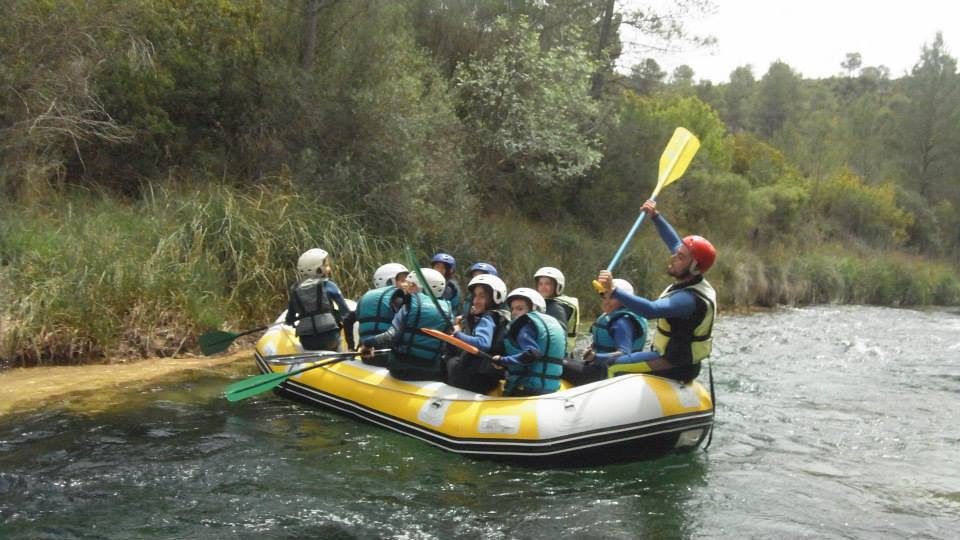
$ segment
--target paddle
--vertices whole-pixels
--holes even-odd
[[[248,378],[228,385],[224,391],[224,395],[228,401],[234,402],[266,392],[278,386],[291,377],[310,370],[331,365],[359,355],[358,351],[347,355],[331,358],[324,362],[318,362],[309,366],[288,372],[278,373],[267,373]],[[319,359],[329,358],[329,355],[321,355]]]
[[[421,289],[425,291],[438,311],[442,314],[447,323],[449,328],[453,328],[454,324],[449,314],[442,308],[422,272],[414,254],[410,246],[405,246],[405,252],[408,260],[408,264],[412,267],[417,277]]]
[[[235,333],[221,330],[217,330],[209,331],[200,336],[198,340],[202,354],[207,355],[215,354],[223,351],[229,347],[233,341],[240,337],[265,330],[279,323],[272,324],[259,327],[239,333]]]
[[[700,142],[693,134],[683,127],[677,127],[660,158],[658,182],[649,199],[654,200],[662,189],[681,177],[689,165],[700,146]],[[612,272],[618,264],[630,242],[644,220],[646,213],[642,211],[636,220],[606,269]],[[593,285],[598,292],[603,292],[603,287],[598,281],[594,280]]]
[[[290,365],[304,363],[308,361],[320,359],[345,357],[349,358],[357,355],[356,351],[348,351],[344,352],[324,352],[302,353],[283,355],[264,356],[264,360],[271,365]],[[373,351],[373,355],[381,355],[389,352],[393,349],[377,349]]]
[[[492,356],[476,347],[471,345],[460,339],[440,331],[428,328],[420,328],[420,331],[434,338],[438,339],[465,351],[470,354],[488,360],[492,360]]]

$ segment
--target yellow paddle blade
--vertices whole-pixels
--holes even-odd
[[[658,183],[651,198],[655,198],[659,191],[683,175],[700,146],[700,141],[689,131],[682,127],[677,127],[660,158]]]

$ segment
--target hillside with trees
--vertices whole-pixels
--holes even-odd
[[[710,237],[721,253],[711,277],[724,308],[834,302],[910,305],[960,304],[960,77],[943,35],[931,36],[909,74],[894,79],[883,65],[865,66],[857,52],[837,51],[844,76],[806,80],[785,63],[737,68],[724,85],[700,81],[687,65],[668,74],[650,57],[620,74],[621,25],[630,24],[652,40],[698,42],[683,27],[684,18],[704,6],[703,0],[678,1],[670,12],[625,11],[613,0],[506,1],[246,0],[11,0],[0,9],[0,366],[82,361],[110,355],[171,355],[193,351],[197,332],[214,327],[246,328],[271,321],[282,307],[298,253],[320,244],[333,254],[337,282],[354,298],[366,289],[371,270],[412,244],[424,259],[435,249],[452,252],[464,263],[488,259],[504,269],[508,285],[528,285],[534,269],[547,263],[565,269],[571,293],[591,299],[590,279],[610,258],[655,183],[658,158],[675,126],[685,126],[703,143],[685,177],[659,196],[660,207],[681,233],[694,232]],[[651,229],[642,231],[618,271],[646,295],[659,292],[666,253]]]

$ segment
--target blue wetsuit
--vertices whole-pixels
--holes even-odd
[[[633,342],[635,338],[635,322],[628,317],[618,317],[610,326],[610,332],[616,345],[616,351],[620,352],[622,357],[630,355],[633,348]],[[596,353],[594,357],[594,362],[601,362],[605,365],[612,363],[611,359],[616,357],[614,352]]]
[[[536,330],[533,324],[525,324],[519,331],[517,337],[517,344],[520,351],[512,355],[503,355],[500,359],[500,363],[505,366],[510,365],[520,366],[524,363],[521,359],[527,356],[538,358],[542,357],[544,353],[540,348],[537,341],[537,335]]]
[[[479,349],[484,352],[489,352],[492,346],[496,325],[491,314],[485,313],[476,324],[472,331],[472,335],[461,331],[455,332],[454,336],[459,339]]]
[[[665,318],[688,318],[694,315],[696,308],[696,296],[693,292],[682,291],[660,299],[654,300],[628,294],[615,288],[612,297],[619,301],[628,309],[648,319]],[[670,224],[662,215],[658,214],[653,221],[661,238],[670,250],[674,254],[682,245],[682,240]],[[657,351],[640,351],[622,355],[611,360],[607,354],[606,364],[630,364],[654,360],[662,356]],[[624,350],[621,346],[621,336],[617,335],[617,346],[619,350]],[[617,323],[624,324],[626,320],[620,319],[613,324],[617,328]]]

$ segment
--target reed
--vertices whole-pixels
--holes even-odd
[[[215,185],[197,189],[170,190],[153,187],[142,201],[134,203],[98,194],[75,193],[41,207],[20,208],[7,206],[0,221],[0,250],[2,254],[3,306],[0,310],[0,356],[6,366],[78,362],[104,356],[172,355],[193,349],[198,331],[228,325],[239,328],[272,320],[285,305],[287,287],[294,281],[297,256],[308,247],[321,246],[333,254],[336,281],[348,292],[362,291],[381,253],[400,250],[389,242],[369,237],[356,220],[296,195],[290,187],[282,185],[243,191]]]

